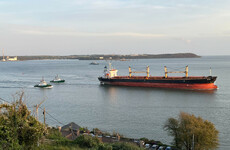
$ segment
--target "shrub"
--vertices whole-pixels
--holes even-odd
[[[20,92],[22,93],[17,93],[16,97],[16,101],[11,104],[1,104],[0,107],[0,142],[1,146],[0,148],[5,149],[10,149],[14,148],[19,149],[21,148],[26,149],[31,149],[35,146],[36,146],[39,141],[39,139],[43,136],[44,130],[44,125],[34,118],[30,113],[30,112],[27,107],[23,102],[24,98],[24,92]]]
[[[148,139],[144,137],[139,139],[145,142],[145,143],[149,143],[149,139]]]
[[[98,138],[89,136],[87,135],[82,135],[78,137],[74,142],[75,143],[77,143],[80,147],[93,148],[98,147],[100,142]]]
[[[137,145],[130,143],[119,142],[117,143],[112,144],[112,149],[115,150],[140,150],[142,149],[137,146]]]

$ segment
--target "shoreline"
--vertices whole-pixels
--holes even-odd
[[[198,58],[202,57],[193,53],[174,53],[172,54],[144,54],[126,55],[110,54],[106,55],[102,54],[86,55],[73,55],[63,56],[45,55],[26,56],[17,56],[18,60],[16,61],[33,60],[51,60],[68,59],[89,60],[117,60],[124,61],[132,59],[151,59],[170,58]],[[0,57],[0,60],[2,60],[2,57]]]

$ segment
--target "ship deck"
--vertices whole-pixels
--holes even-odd
[[[151,77],[143,76],[131,76],[133,77],[125,76],[115,76],[117,77],[113,77],[113,79],[132,79],[136,80],[134,79],[139,80],[145,79],[152,80],[186,80],[184,79],[189,80],[203,79],[207,79],[209,77],[205,76],[197,76],[181,77],[169,77],[165,78],[164,76],[149,76]]]

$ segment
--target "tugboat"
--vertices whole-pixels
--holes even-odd
[[[44,79],[43,77],[39,84],[38,84],[33,87],[46,88],[51,88],[54,87],[50,84],[47,84],[45,80]]]
[[[49,82],[57,83],[61,83],[65,82],[65,80],[60,78],[59,78],[58,74],[56,77],[55,75],[55,78]]]

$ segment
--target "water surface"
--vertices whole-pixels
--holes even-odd
[[[150,65],[150,74],[156,76],[164,76],[164,66],[168,67],[169,71],[174,70],[184,70],[185,66],[189,64],[189,75],[209,75],[209,68],[212,67],[212,75],[218,75],[216,83],[220,89],[211,92],[176,90],[149,88],[106,86],[100,86],[97,77],[102,75],[104,66],[107,65],[107,61],[98,61],[100,65],[89,65],[90,61],[66,60],[52,60],[30,61],[6,62],[0,62],[0,97],[9,101],[13,100],[12,95],[23,89],[26,93],[26,102],[33,112],[32,106],[41,102],[44,98],[46,100],[41,107],[45,106],[47,111],[62,123],[66,124],[73,121],[81,126],[87,127],[91,129],[95,127],[110,132],[116,131],[128,137],[138,138],[145,137],[152,139],[161,141],[169,144],[172,140],[163,129],[164,122],[170,117],[177,117],[181,111],[191,113],[213,122],[220,133],[220,149],[230,149],[230,128],[228,127],[230,123],[230,96],[229,92],[230,88],[230,81],[228,77],[230,73],[230,56],[207,57],[183,59],[154,59],[142,60],[120,61],[113,61],[113,66],[119,70],[118,75],[128,75],[128,67],[131,66],[135,70],[145,70],[146,66]],[[53,89],[41,89],[32,87],[44,76],[46,81],[52,80],[56,74],[65,79],[67,83],[59,84],[54,84]],[[47,123],[52,126],[61,125],[47,114]],[[42,121],[42,114],[40,110],[40,118]]]

